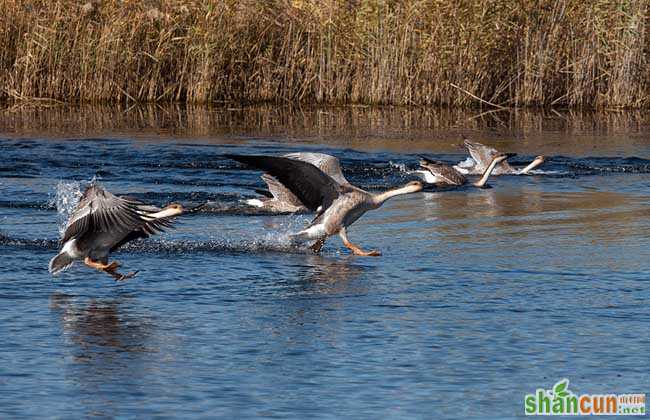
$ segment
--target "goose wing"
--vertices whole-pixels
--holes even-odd
[[[143,221],[140,227],[131,231],[111,248],[109,252],[113,252],[129,242],[139,239],[146,239],[153,235],[163,231],[167,228],[172,228],[176,216],[156,217],[152,217],[151,214],[161,211],[161,209],[155,206],[140,204],[137,207],[137,212]]]
[[[424,157],[421,157],[420,164],[421,167],[429,171],[438,182],[440,182],[452,185],[461,185],[466,182],[466,178],[451,166],[439,161],[434,161]]]
[[[477,142],[473,142],[467,139],[464,139],[464,145],[470,155],[475,162],[479,165],[483,167],[487,167],[491,163],[492,159],[500,154],[499,151],[491,147],[482,144]]]
[[[140,237],[148,237],[154,234],[162,231],[166,228],[173,227],[173,222],[177,216],[152,216],[153,214],[163,211],[160,207],[143,203],[137,200],[123,196],[121,196],[116,198],[125,200],[131,204],[135,205],[135,209],[139,216],[142,222],[142,226],[137,231],[142,231],[145,236]]]
[[[268,190],[272,197],[284,203],[290,204],[297,207],[302,207],[303,203],[287,188],[279,182],[276,178],[266,173],[261,176],[263,181],[267,184]]]
[[[149,234],[155,233],[170,225],[170,220],[156,219],[148,216],[148,207],[136,201],[118,197],[96,185],[91,185],[85,191],[67,224],[62,243],[89,232],[109,232],[114,231],[129,232],[141,229]]]
[[[277,157],[253,155],[225,155],[225,157],[266,172],[294,194],[303,205],[313,211],[320,209],[323,211],[328,208],[341,192],[341,186],[331,177],[310,163],[283,157]]]
[[[284,155],[284,157],[310,163],[318,168],[337,182],[342,185],[350,185],[349,183],[343,174],[340,162],[336,157],[324,153],[306,152],[299,152],[297,153],[291,153]]]

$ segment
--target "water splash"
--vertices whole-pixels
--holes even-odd
[[[389,167],[391,167],[396,169],[399,171],[404,172],[408,172],[408,169],[405,163],[396,163],[392,161],[389,161]]]
[[[131,242],[122,247],[117,252],[118,256],[120,252],[151,254],[176,254],[181,255],[199,253],[235,253],[254,254],[270,252],[287,253],[308,253],[312,252],[305,246],[293,244],[288,240],[264,237],[260,239],[247,240],[224,238],[205,240],[173,240],[161,238],[156,240],[152,238]],[[56,250],[59,246],[59,241],[50,239],[11,238],[0,233],[0,246],[33,250]]]
[[[292,235],[303,229],[308,219],[305,215],[286,218],[282,221],[275,219],[262,230],[255,232],[250,232],[242,237],[233,238],[229,237],[212,237],[208,240],[172,240],[164,238],[157,239],[153,238],[132,242],[124,246],[121,250],[160,253],[164,252],[171,253],[218,252],[255,253],[271,252],[294,253],[311,253],[306,244],[295,241]]]
[[[304,215],[295,215],[297,216],[287,218],[280,222],[275,224],[275,228],[271,231],[266,232],[262,238],[263,242],[274,245],[294,247],[297,243],[293,237],[296,233],[304,229],[308,223],[308,216]]]
[[[53,200],[57,210],[58,216],[58,226],[60,237],[64,234],[67,222],[79,201],[80,197],[82,196],[81,187],[81,183],[76,181],[61,181],[57,184],[56,191],[56,195]]]
[[[476,165],[475,161],[470,157],[467,157],[465,160],[458,163],[457,166],[461,168],[470,168]]]

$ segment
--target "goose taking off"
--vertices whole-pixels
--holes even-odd
[[[365,251],[350,242],[348,238],[346,229],[361,217],[365,212],[378,208],[391,197],[421,191],[423,187],[422,183],[418,181],[411,182],[402,187],[377,194],[367,192],[348,183],[342,184],[311,163],[283,157],[229,155],[225,157],[264,171],[274,177],[284,186],[288,189],[311,211],[316,211],[316,216],[308,227],[294,235],[293,238],[305,241],[316,241],[310,248],[315,252],[319,252],[324,244],[328,237],[338,233],[346,247],[356,255],[365,256],[378,256],[382,254],[378,251]]]
[[[265,197],[246,200],[247,205],[275,212],[284,213],[307,212],[307,207],[287,188],[274,177],[266,172],[261,177],[263,181],[267,184],[268,191],[262,190],[255,190]],[[300,152],[283,155],[286,158],[310,163],[315,166],[333,179],[341,185],[349,185],[342,172],[339,160],[335,157],[327,154],[311,152]]]
[[[495,149],[477,142],[473,142],[465,139],[463,144],[472,158],[467,161],[462,162],[453,167],[463,174],[482,174],[491,162],[494,157],[502,154]],[[545,157],[540,155],[536,157],[530,164],[523,168],[514,168],[507,162],[500,163],[495,169],[492,175],[502,175],[506,174],[515,175],[523,175],[545,162]]]
[[[116,271],[120,264],[116,261],[108,264],[109,254],[128,242],[140,238],[146,238],[166,228],[171,227],[173,218],[185,212],[181,204],[172,204],[162,209],[130,199],[116,196],[97,185],[91,185],[85,191],[67,223],[60,252],[49,262],[49,272],[55,275],[71,266],[75,260],[83,260],[86,265],[109,274],[117,280],[124,280],[135,275],[138,271],[123,275]]]
[[[424,169],[412,172],[422,177],[424,181],[430,184],[435,184],[443,186],[460,186],[467,183],[467,178],[454,167],[444,163],[430,160],[422,156],[419,164]],[[507,154],[501,153],[492,158],[490,163],[483,173],[481,178],[472,185],[478,188],[482,188],[486,186],[487,181],[496,166],[516,154]]]

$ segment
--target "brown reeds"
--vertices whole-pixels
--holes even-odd
[[[585,108],[650,107],[650,27],[648,16],[650,0],[445,0],[205,0],[88,0],[2,0],[0,6],[0,97],[21,101],[47,98],[67,102],[130,102],[179,101],[191,103],[220,102],[295,102],[465,106],[478,105],[510,107],[554,105]]]

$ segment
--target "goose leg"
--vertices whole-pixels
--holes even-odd
[[[138,271],[127,273],[129,274],[123,275],[116,271],[120,266],[119,262],[115,261],[109,264],[105,264],[92,260],[89,256],[84,259],[85,264],[90,267],[106,273],[110,275],[117,281],[122,281],[130,278],[135,276],[138,272]]]
[[[341,228],[339,232],[339,236],[340,236],[345,246],[352,251],[354,255],[363,256],[381,256],[381,252],[377,250],[365,251],[353,244],[348,240],[346,230],[345,228]]]
[[[102,271],[113,271],[119,267],[121,265],[116,261],[115,261],[110,264],[104,264],[100,262],[96,261],[89,257],[84,258],[84,264],[92,268]]]
[[[115,261],[112,262],[102,269],[105,271],[114,271],[122,265],[119,262]]]

